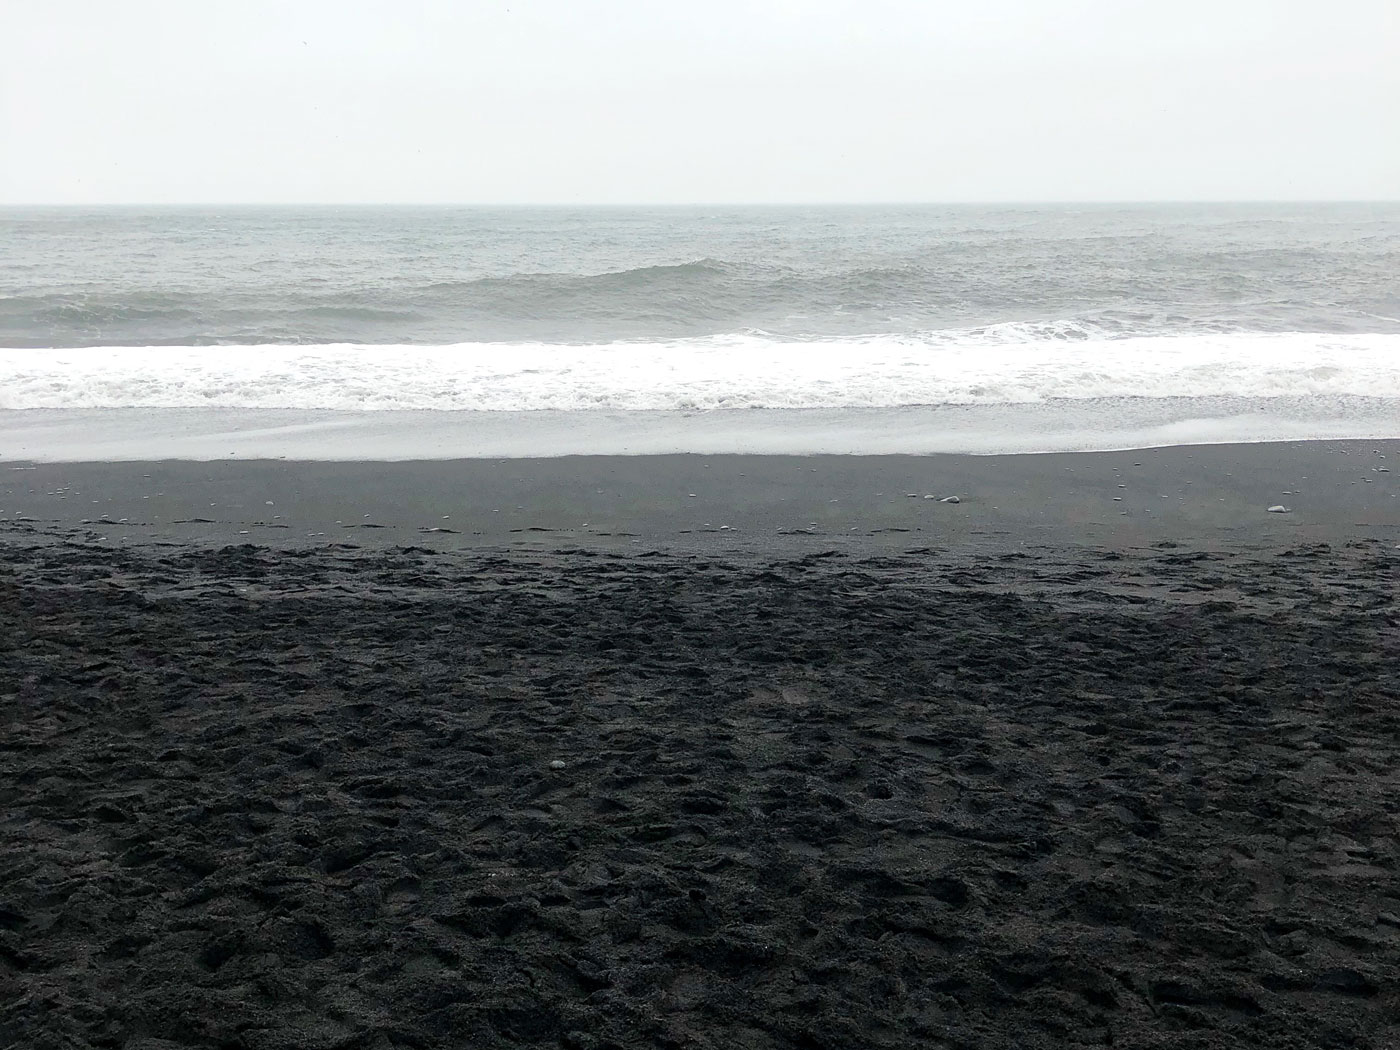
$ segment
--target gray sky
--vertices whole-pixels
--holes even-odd
[[[0,0],[0,202],[682,202],[1400,198],[1400,0],[633,0]]]

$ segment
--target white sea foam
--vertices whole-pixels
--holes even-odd
[[[1400,334],[1239,333],[1092,339],[1038,325],[1019,324],[912,336],[786,343],[755,335],[658,343],[390,345],[107,347],[67,349],[0,349],[0,410],[180,408],[499,412],[704,412],[735,409],[850,409],[953,405],[1008,405],[1134,397],[1157,399],[1366,397],[1400,399]]]

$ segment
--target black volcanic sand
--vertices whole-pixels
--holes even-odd
[[[63,520],[0,524],[0,1046],[24,1048],[779,1047],[1393,1047],[1400,1038],[1400,559],[1386,502],[1351,506],[1342,481],[1288,516],[1225,510],[1141,547],[1130,523],[1095,546],[1020,544],[1074,531],[1066,520],[995,542],[968,529],[965,544],[791,535],[758,544],[705,533],[709,545],[466,547],[225,544],[217,527],[186,543],[130,528],[99,542],[90,525]],[[1254,481],[1277,486],[1298,465],[1276,448]],[[139,498],[116,465],[107,479],[114,500]],[[969,486],[967,502],[927,512],[992,513]],[[101,469],[67,475],[100,492]],[[867,461],[892,473],[918,464]]]
[[[486,544],[647,548],[663,545],[764,549],[809,537],[899,548],[928,542],[998,547],[1031,544],[1120,546],[1174,539],[1227,544],[1400,537],[1400,442],[1399,438],[1381,442],[1330,442],[1182,447],[1103,453],[1020,456],[661,456],[366,463],[250,461],[0,465],[0,520],[65,531],[108,543],[156,538],[205,543],[420,545],[448,549]],[[1287,516],[1266,513],[1276,504],[1290,508]]]

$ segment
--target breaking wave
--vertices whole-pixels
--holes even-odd
[[[899,336],[793,341],[758,334],[678,340],[575,344],[526,343],[259,345],[0,349],[0,409],[242,408],[362,411],[427,410],[470,412],[572,411],[595,412],[664,411],[703,412],[743,409],[877,408],[937,405],[999,405],[1130,397],[1162,399],[1359,397],[1400,399],[1400,334],[1226,333],[1115,338],[1077,322],[1024,322]]]

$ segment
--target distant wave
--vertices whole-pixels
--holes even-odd
[[[578,274],[543,272],[524,272],[502,276],[492,276],[463,280],[432,283],[421,288],[424,294],[450,298],[457,295],[472,295],[483,290],[493,294],[513,289],[532,290],[606,289],[610,290],[648,288],[658,285],[683,288],[689,283],[710,281],[734,276],[737,268],[718,260],[701,259],[692,262],[648,266],[590,274]]]
[[[523,273],[435,283],[419,288],[406,289],[400,294],[419,309],[449,316],[494,320],[549,317],[566,318],[576,322],[587,319],[638,320],[664,318],[673,324],[683,323],[726,326],[761,301],[801,301],[801,291],[788,284],[789,275],[707,258],[685,263],[656,265],[590,274],[550,273]]]
[[[1400,398],[1400,334],[1223,333],[1115,338],[1077,322],[1019,322],[900,336],[798,342],[757,335],[682,340],[560,345],[536,342],[435,345],[295,345],[96,347],[53,350],[0,349],[0,409],[153,408],[213,407],[239,409],[630,412],[1021,404],[1102,398],[1347,397]]]
[[[1330,302],[1278,266],[1201,271],[1183,265],[1161,276],[1144,263],[1131,270],[1104,265],[1098,274],[1054,272],[1054,258],[1040,258],[1035,265],[985,254],[965,245],[911,257],[851,263],[834,255],[796,266],[781,259],[740,261],[708,257],[588,273],[544,272],[452,276],[430,280],[385,268],[314,274],[237,271],[145,285],[133,276],[101,283],[54,287],[16,285],[0,298],[0,346],[219,345],[368,343],[440,345],[459,342],[527,341],[586,344],[635,339],[669,341],[765,330],[797,342],[938,330],[1001,319],[1010,324],[1044,324],[1056,329],[1046,337],[1145,336],[1237,331],[1394,332],[1400,325],[1389,308],[1393,297],[1370,271],[1348,276],[1356,299]],[[1027,311],[1052,321],[1026,321]]]

